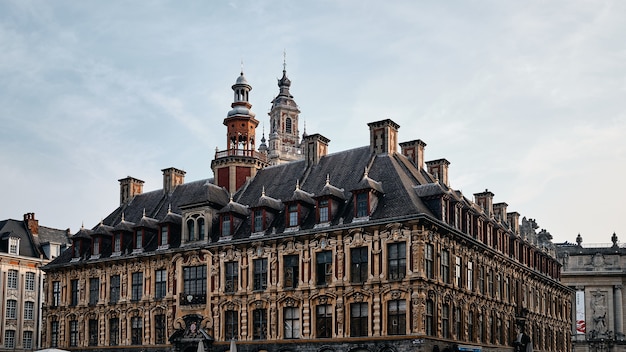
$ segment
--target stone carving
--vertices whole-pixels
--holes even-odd
[[[606,292],[597,291],[592,294],[591,301],[592,315],[594,326],[594,331],[597,336],[604,336],[607,332],[607,321],[606,323],[607,315],[606,317],[607,309],[607,301]]]

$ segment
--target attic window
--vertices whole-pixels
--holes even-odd
[[[115,233],[114,236],[114,252],[121,252],[121,234],[119,233]]]
[[[359,218],[362,217],[366,217],[370,215],[369,212],[369,205],[368,207],[369,200],[369,196],[368,198],[369,193],[365,192],[363,192],[355,194],[355,217]]]
[[[161,226],[160,237],[160,245],[167,245],[168,243],[168,225],[166,224]]]
[[[95,238],[93,242],[93,251],[92,255],[96,255],[100,254],[100,238]]]
[[[10,237],[9,240],[9,252],[7,253],[12,254],[19,255],[19,246],[20,238],[18,237]]]
[[[327,199],[323,199],[318,201],[318,213],[319,223],[325,223],[330,221],[330,213],[329,200]]]
[[[135,249],[139,249],[142,248],[143,242],[143,229],[138,229],[137,231],[136,229],[136,234]]]
[[[264,215],[264,211],[261,209],[254,210],[253,225],[254,232],[260,232],[264,230],[264,225],[263,221]]]
[[[222,216],[221,227],[221,231],[223,237],[231,236],[232,232],[232,218],[231,214],[223,214]]]
[[[293,227],[298,226],[299,222],[298,215],[298,204],[292,204],[288,206],[288,221],[289,227]]]

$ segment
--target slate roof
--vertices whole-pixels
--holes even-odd
[[[25,257],[40,258],[40,255],[45,255],[42,245],[49,243],[56,243],[63,247],[69,245],[68,230],[63,230],[42,226],[38,226],[38,232],[37,236],[33,236],[27,228],[24,221],[9,219],[0,221],[0,253],[8,253],[8,248],[4,248],[8,243],[8,238],[14,236],[20,238],[20,242],[19,255]]]

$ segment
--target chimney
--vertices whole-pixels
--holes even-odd
[[[489,218],[493,215],[493,200],[494,194],[486,189],[485,192],[479,193],[474,193],[475,201],[478,205],[482,207],[483,211],[486,213]]]
[[[38,224],[38,220],[35,219],[35,213],[27,213],[25,214],[24,215],[24,222],[26,225],[29,231],[32,235],[38,235],[38,228],[39,228]]]
[[[368,123],[370,130],[370,150],[376,154],[393,153],[397,152],[397,138],[398,130],[400,126],[396,123],[389,119],[370,123]]]
[[[401,143],[400,142],[401,152],[404,155],[420,170],[424,169],[424,151],[426,143],[419,139],[415,140]]]
[[[520,214],[516,212],[511,212],[506,214],[507,216],[507,220],[512,230],[516,235],[520,235],[520,227],[519,220]]]
[[[428,168],[428,172],[434,176],[444,184],[449,187],[448,169],[449,169],[450,162],[445,159],[439,159],[435,160],[426,162]]]
[[[163,189],[164,193],[168,194],[172,192],[175,188],[175,187],[184,183],[184,177],[186,173],[185,171],[177,169],[173,167],[169,167],[171,168],[162,169],[163,175]]]
[[[122,205],[129,202],[134,196],[143,192],[143,187],[144,181],[129,176],[118,180],[120,183],[120,205]]]
[[[507,214],[507,208],[508,204],[504,202],[500,202],[500,203],[493,204],[494,216],[495,214],[496,219],[498,219],[502,222],[506,222],[508,221]]]
[[[328,154],[328,144],[330,141],[329,139],[319,134],[315,134],[309,135],[303,138],[302,144],[304,151],[307,165],[313,165],[319,162],[320,158]]]

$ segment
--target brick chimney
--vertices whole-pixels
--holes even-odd
[[[370,130],[370,150],[376,154],[393,153],[397,152],[397,140],[398,130],[400,126],[396,123],[389,119],[368,123]]]
[[[498,219],[503,222],[507,222],[508,221],[507,214],[507,208],[508,204],[504,202],[500,202],[500,203],[493,204],[494,215],[496,219]]]
[[[143,187],[144,181],[129,176],[118,180],[120,183],[120,205],[127,203],[136,195],[143,193]]]
[[[448,173],[450,162],[445,159],[439,159],[435,160],[426,162],[428,168],[428,172],[434,176],[447,186],[449,186],[449,182]]]
[[[175,187],[184,183],[184,177],[186,173],[185,171],[177,169],[173,167],[169,167],[171,168],[162,169],[163,175],[163,189],[164,193],[168,194],[172,192],[175,188]]]
[[[419,139],[415,140],[401,143],[400,142],[401,152],[404,155],[420,170],[424,169],[424,152],[426,145],[426,143]]]
[[[486,189],[484,192],[474,194],[475,200],[475,201],[478,205],[482,207],[483,210],[490,218],[493,214],[493,200],[494,194]]]
[[[307,165],[313,165],[319,162],[320,158],[328,154],[328,144],[330,141],[329,139],[319,134],[315,134],[311,135],[308,135],[303,138],[302,145],[304,152]]]
[[[35,219],[35,213],[27,213],[25,214],[24,215],[24,222],[26,225],[29,231],[32,235],[38,235],[38,228],[39,228],[38,224],[38,220]]]
[[[518,235],[520,234],[520,221],[519,223],[520,214],[516,212],[511,212],[506,214],[507,216],[507,220],[513,232]]]

